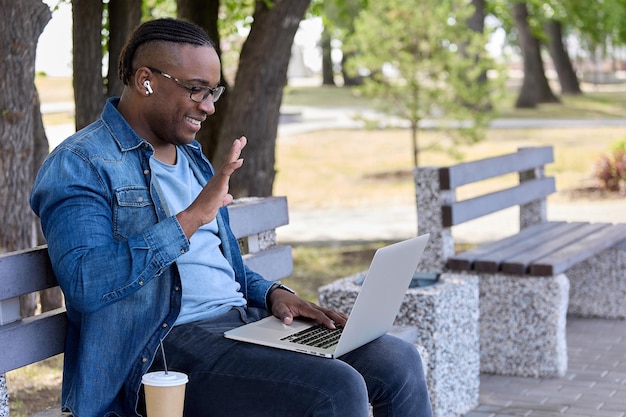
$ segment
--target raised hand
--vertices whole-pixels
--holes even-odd
[[[234,141],[232,145],[226,161],[215,174],[188,208],[177,214],[178,220],[188,239],[197,229],[203,225],[211,222],[217,216],[218,209],[231,203],[234,197],[229,193],[229,181],[232,174],[243,165],[243,159],[240,157],[242,150],[247,144],[247,138],[243,136]]]

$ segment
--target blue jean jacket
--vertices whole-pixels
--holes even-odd
[[[68,138],[49,155],[35,179],[30,202],[35,214],[40,217],[54,271],[65,296],[69,323],[66,339],[62,400],[62,407],[78,417],[135,416],[141,377],[151,365],[161,339],[166,337],[180,310],[181,300],[181,285],[176,263],[177,257],[189,250],[189,243],[175,217],[167,217],[152,180],[149,161],[154,149],[133,131],[116,109],[118,99],[109,99],[100,119]],[[227,210],[223,207],[217,217],[223,253],[231,264],[249,306],[265,307],[265,296],[271,283],[244,266],[237,241],[230,230]],[[202,153],[198,142],[183,147],[197,176],[207,181],[213,174],[213,169]]]

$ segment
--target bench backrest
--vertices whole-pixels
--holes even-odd
[[[445,167],[419,167],[415,169],[416,195],[419,233],[431,233],[430,243],[420,265],[420,270],[428,272],[441,271],[445,268],[447,259],[455,253],[454,241],[452,236],[451,227],[513,206],[520,206],[520,229],[546,221],[546,197],[556,191],[554,178],[545,176],[545,165],[554,161],[553,147],[527,147],[513,153]],[[519,181],[515,185],[462,200],[457,200],[457,191],[459,187],[507,175],[516,173]]]
[[[64,308],[51,311],[24,319],[20,319],[19,296],[58,286],[50,263],[46,245],[0,255],[0,344],[2,351],[0,355],[0,374],[43,360],[63,352],[67,319]],[[242,247],[245,264],[271,281],[289,277],[293,271],[291,247],[278,245],[276,241],[275,229],[289,222],[286,197],[268,197],[266,198],[250,198],[236,200],[229,208],[232,228]]]

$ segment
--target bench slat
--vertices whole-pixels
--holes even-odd
[[[40,246],[30,249],[8,253],[0,255],[0,301],[5,300],[27,294],[53,287],[58,285],[51,266],[46,246]]]
[[[581,227],[585,223],[561,223],[553,227],[535,228],[534,233],[517,234],[513,236],[513,242],[507,246],[503,246],[475,260],[473,269],[479,272],[493,273],[502,271],[503,272],[512,273],[512,271],[507,271],[504,266],[512,259],[520,256],[524,257],[527,254],[532,252],[541,246],[542,248],[544,242],[548,242]]]
[[[0,346],[3,346],[0,358],[0,374],[52,357],[64,351],[64,342],[67,325],[67,318],[64,307],[28,318],[0,327]]]
[[[551,146],[542,147],[524,148],[515,153],[488,158],[480,160],[462,163],[448,167],[442,167],[439,172],[441,188],[445,190],[452,190],[463,185],[515,172],[525,171],[539,167],[554,161],[553,150]]]
[[[556,191],[555,182],[554,178],[550,177],[526,181],[516,186],[503,190],[468,199],[447,205],[442,205],[442,221],[444,227],[450,227],[471,220],[517,205],[526,204],[546,197]]]
[[[560,234],[547,239],[537,240],[535,247],[526,251],[510,257],[502,263],[501,269],[503,273],[518,274],[524,274],[528,273],[531,263],[564,247],[566,247],[583,238],[587,235],[606,228],[611,225],[604,223],[569,223],[570,227],[566,229]]]
[[[247,254],[243,256],[245,264],[254,271],[262,275],[265,279],[274,281],[289,277],[293,274],[292,248],[289,246],[277,246],[252,254]]]
[[[266,231],[275,229],[281,226],[289,223],[287,201],[286,197],[266,197],[262,198],[252,198],[235,200],[234,204],[228,206],[231,229],[237,239]]]
[[[620,243],[626,239],[626,224],[612,224],[582,238],[563,248],[533,262],[530,267],[530,275],[555,275],[565,271],[577,263],[581,262],[602,251]]]
[[[542,233],[547,230],[557,227],[566,222],[546,222],[527,227],[521,230],[518,234],[504,238],[500,240],[484,244],[474,248],[454,255],[448,258],[447,267],[453,270],[472,270],[476,259],[483,258],[487,255],[495,251],[508,247],[517,243],[518,239]]]

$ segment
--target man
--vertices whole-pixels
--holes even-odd
[[[312,318],[331,328],[346,321],[344,314],[319,307],[266,280],[246,267],[229,225],[226,207],[234,198],[228,193],[229,178],[243,163],[240,155],[248,140],[244,137],[234,140],[227,162],[215,173],[194,138],[205,118],[215,112],[214,102],[221,96],[219,58],[212,43],[200,28],[177,19],[161,19],[143,23],[131,36],[120,57],[119,74],[125,85],[122,97],[108,100],[100,119],[65,140],[51,153],[39,172],[31,196],[31,207],[41,219],[55,273],[66,297],[69,325],[66,339],[62,407],[77,417],[132,416],[143,412],[140,378],[150,370],[162,369],[157,352],[162,340],[169,367],[189,374],[185,416],[368,416],[368,400],[377,416],[432,416],[419,355],[410,344],[386,335],[336,361],[228,340],[222,336],[225,330],[273,314],[289,325],[295,315]]]

